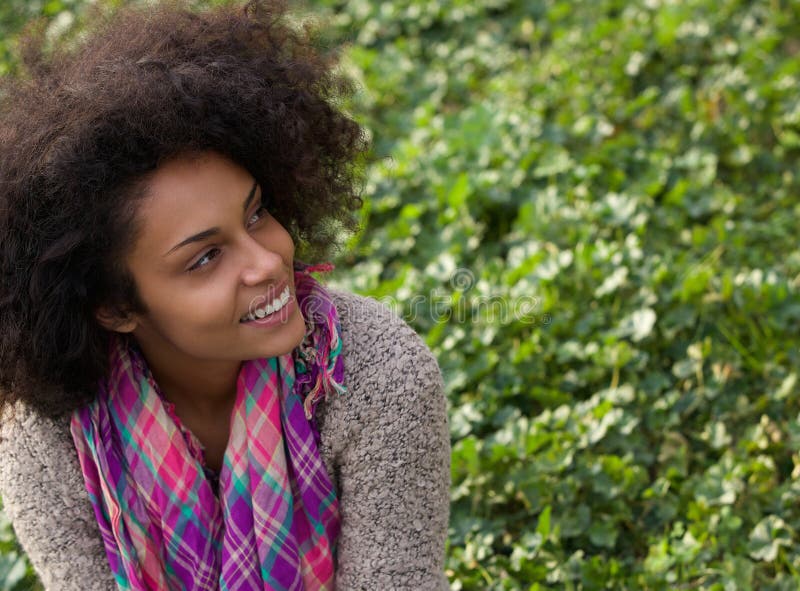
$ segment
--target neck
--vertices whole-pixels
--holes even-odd
[[[179,415],[212,420],[228,415],[235,401],[237,380],[241,365],[239,361],[215,362],[208,362],[201,360],[186,360],[178,361],[173,358],[169,364],[163,363],[163,358],[157,354],[148,354],[147,348],[140,343],[141,348],[150,370],[164,398],[175,405]]]

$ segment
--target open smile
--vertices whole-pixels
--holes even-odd
[[[288,304],[291,298],[290,288],[287,284],[280,294],[270,302],[264,301],[255,307],[251,307],[250,311],[240,319],[240,323],[244,323],[256,321],[264,319],[278,312]]]

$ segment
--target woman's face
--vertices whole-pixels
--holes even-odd
[[[247,171],[217,153],[204,153],[198,156],[177,158],[160,167],[147,184],[147,192],[138,212],[141,233],[126,261],[147,311],[133,316],[115,329],[132,333],[148,358],[155,355],[161,364],[189,367],[196,362],[239,361],[288,353],[298,345],[305,333],[305,323],[296,301],[293,276],[294,243],[287,232],[261,204],[262,190]],[[253,312],[257,319],[244,319]]]

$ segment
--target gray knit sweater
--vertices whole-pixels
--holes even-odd
[[[449,497],[449,436],[441,375],[434,357],[414,332],[375,300],[338,292],[332,292],[341,323],[347,394],[328,400],[317,408],[322,443],[321,454],[339,495],[342,525],[338,548],[336,588],[340,591],[359,590],[447,590],[443,567]],[[14,420],[7,417],[0,424],[0,493],[19,540],[48,591],[110,591],[116,588],[84,484],[69,428],[69,417],[46,419],[17,404]]]

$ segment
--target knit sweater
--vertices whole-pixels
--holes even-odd
[[[316,410],[321,440],[320,452],[339,496],[342,526],[337,548],[336,590],[447,590],[443,569],[449,498],[449,435],[442,381],[436,360],[419,337],[402,321],[375,300],[335,291],[331,292],[340,318],[347,393],[326,399]],[[5,416],[0,423],[0,494],[20,542],[48,591],[110,591],[116,588],[81,473],[69,428],[69,415],[47,419],[18,402],[13,417]]]

